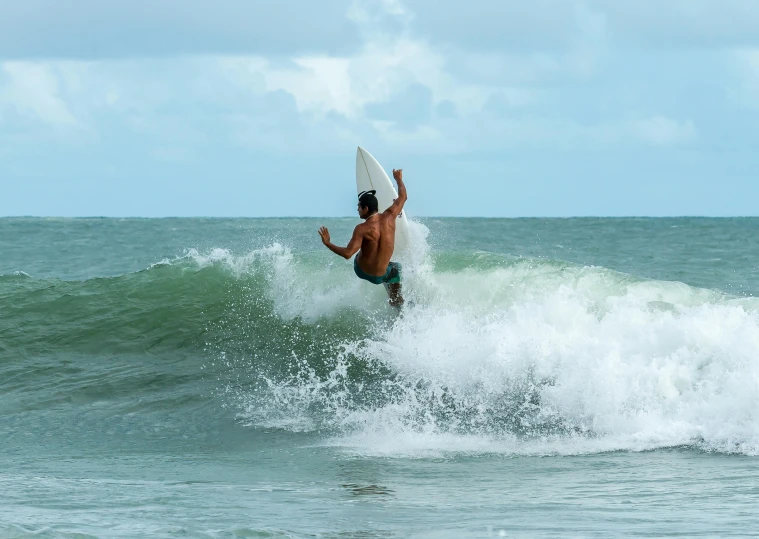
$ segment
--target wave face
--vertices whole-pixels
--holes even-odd
[[[407,305],[399,316],[386,303],[383,289],[356,280],[348,263],[316,252],[302,252],[277,242],[239,256],[223,249],[193,250],[144,270],[110,277],[69,280],[38,278],[21,273],[0,276],[2,393],[19,394],[30,387],[93,399],[127,395],[131,401],[145,397],[142,410],[153,411],[197,404],[189,393],[178,399],[175,388],[189,381],[210,396],[214,406],[232,408],[239,422],[257,428],[313,433],[321,443],[344,447],[357,453],[396,456],[428,456],[448,453],[567,454],[682,446],[727,453],[759,454],[759,300],[673,282],[645,279],[607,269],[541,259],[517,258],[464,249],[433,252],[425,247],[403,264]],[[61,357],[99,357],[98,374],[72,359],[51,361]],[[58,401],[40,393],[30,407],[44,408]],[[416,223],[417,241],[423,241],[427,229]],[[157,374],[156,361],[165,367]]]

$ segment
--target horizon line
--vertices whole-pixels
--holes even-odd
[[[218,220],[231,219],[361,219],[354,215],[334,216],[300,216],[294,215],[272,216],[224,216],[202,215],[184,216],[178,215],[156,216],[122,215],[80,215],[76,216],[56,215],[1,215],[0,219],[135,219],[153,220],[166,219],[214,219]],[[685,214],[681,215],[607,215],[531,216],[482,216],[460,215],[416,215],[412,218],[429,219],[534,219],[689,219],[738,219],[759,218],[759,215],[708,215]]]

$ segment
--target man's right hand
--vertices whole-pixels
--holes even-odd
[[[396,181],[397,182],[401,182],[403,181],[402,174],[402,169],[393,169],[393,176]]]
[[[324,245],[328,245],[330,242],[330,235],[328,229],[325,227],[321,227],[319,230],[319,234],[321,237],[322,241]]]

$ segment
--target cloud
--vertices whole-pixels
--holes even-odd
[[[427,124],[432,120],[433,104],[433,95],[429,87],[419,84],[415,84],[410,86],[396,96],[392,101],[370,104],[366,108],[367,116],[373,119],[389,122],[403,129],[412,129],[417,126]],[[447,100],[443,102],[455,107],[451,102]]]
[[[355,3],[349,12],[359,29],[362,45],[350,55],[313,55],[295,56],[288,62],[271,61],[261,57],[231,58],[224,64],[238,83],[243,84],[245,76],[250,76],[253,85],[263,80],[268,91],[282,90],[294,96],[299,111],[320,115],[337,113],[353,120],[361,119],[369,106],[391,102],[398,96],[407,93],[412,86],[423,86],[429,90],[433,102],[449,101],[462,111],[474,111],[480,109],[494,89],[478,84],[471,84],[454,76],[447,70],[445,57],[427,42],[413,37],[408,25],[414,17],[397,1],[380,0],[376,2]]]
[[[235,0],[212,2],[205,0],[164,0],[157,2],[146,0],[79,0],[75,2],[61,2],[57,0],[4,1],[0,23],[0,57],[8,59],[95,59],[213,54],[252,54],[283,55],[313,51],[339,53],[353,49],[359,42],[355,27],[345,16],[351,0],[321,0],[317,3],[298,0],[278,0],[274,2]]]
[[[0,120],[15,112],[20,115],[29,116],[52,126],[76,126],[78,122],[66,103],[59,95],[59,77],[52,66],[45,64],[26,62],[7,62],[1,65],[5,81],[0,87]]]
[[[605,15],[616,41],[621,45],[649,48],[693,48],[697,49],[720,48],[724,49],[755,45],[759,45],[759,3],[754,0],[674,0],[667,2],[656,0],[646,0],[610,2],[606,0],[587,0],[587,5]]]
[[[584,11],[594,13],[604,19],[609,34],[617,45],[624,47],[632,46],[650,49],[691,48],[729,48],[739,46],[754,46],[759,44],[759,3],[754,0],[674,0],[663,2],[656,0],[619,1],[599,0],[534,0],[529,2],[474,0],[447,4],[444,10],[436,0],[406,0],[405,5],[414,15],[413,26],[420,37],[438,42],[442,41],[467,50],[483,51],[549,53],[571,47],[577,34],[578,12]]]
[[[190,55],[297,56],[323,54],[344,56],[358,49],[363,41],[358,23],[386,31],[399,23],[407,25],[415,38],[432,44],[472,52],[549,54],[575,47],[578,34],[588,33],[588,13],[603,21],[606,32],[616,45],[649,48],[714,48],[751,47],[759,45],[759,4],[754,0],[648,0],[626,1],[590,0],[538,0],[526,1],[473,0],[441,4],[435,0],[323,0],[316,2],[281,0],[274,2],[235,0],[214,3],[203,0],[123,0],[62,2],[55,0],[4,1],[0,27],[0,57],[7,59],[84,59],[137,58]]]
[[[697,132],[694,123],[689,120],[681,122],[662,116],[656,116],[635,121],[633,125],[633,132],[637,134],[645,141],[662,146],[691,142],[696,138]]]
[[[347,12],[348,19],[362,26],[379,25],[397,22],[406,25],[414,18],[414,14],[409,11],[404,3],[400,0],[352,0],[350,7]]]
[[[432,5],[421,1],[378,0],[340,4],[360,41],[354,51],[342,53],[211,55],[142,59],[111,58],[91,61],[44,60],[3,63],[9,84],[0,82],[0,110],[15,112],[57,128],[87,127],[94,133],[119,133],[153,146],[152,155],[171,161],[195,159],[209,143],[286,152],[299,145],[314,151],[327,151],[370,141],[382,147],[415,149],[425,153],[455,153],[528,147],[603,148],[643,142],[656,145],[690,144],[698,138],[697,122],[686,110],[674,111],[645,92],[648,87],[622,63],[612,62],[611,15],[593,2],[561,2],[553,6],[566,17],[561,48],[543,50],[483,51],[448,44],[441,46],[416,32]],[[535,4],[513,3],[489,5],[510,24],[519,25],[525,17],[537,16],[536,25],[560,23],[554,14],[543,13],[554,3],[542,0]],[[634,99],[634,94],[646,95],[645,103]],[[118,3],[115,11],[128,9]]]
[[[441,41],[469,51],[503,51],[520,53],[527,52],[547,52],[564,49],[570,45],[575,31],[575,2],[551,0],[535,0],[528,2],[506,1],[484,1],[450,2],[442,9],[439,1],[431,0],[407,0],[408,9],[415,15],[412,22],[414,30],[421,38],[437,42]]]

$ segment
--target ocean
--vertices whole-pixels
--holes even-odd
[[[328,225],[335,243],[346,244],[356,219],[126,219],[0,218],[0,537],[264,537],[383,538],[752,536],[759,530],[759,219],[668,218],[664,219],[419,219],[412,222],[415,250],[403,260],[404,309],[399,313],[387,305],[384,289],[355,279],[351,264],[323,248],[316,230]]]

